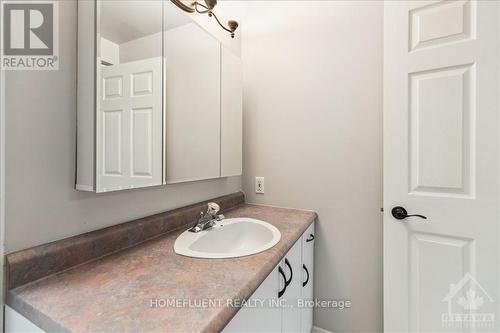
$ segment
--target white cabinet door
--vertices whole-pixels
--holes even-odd
[[[149,186],[161,185],[162,179],[162,57],[157,57],[100,68],[100,79],[98,83],[97,124],[96,134],[97,140],[96,154],[97,166],[97,192],[103,192]]]
[[[42,329],[35,325],[29,320],[8,306],[6,304],[5,309],[5,333],[46,333]]]
[[[165,35],[166,69],[165,73],[166,131],[166,183],[173,183],[200,180],[220,177],[220,127],[221,123],[220,112],[220,43],[208,33],[195,23],[190,23],[168,30]]]
[[[314,297],[313,292],[314,268],[314,243],[315,235],[314,222],[302,236],[302,286],[302,299],[306,301],[312,301]],[[313,324],[313,308],[307,307],[303,307],[301,310],[301,332],[311,332]]]
[[[281,332],[281,309],[276,305],[278,296],[279,286],[279,278],[278,267],[276,267],[254,293],[250,299],[250,304],[258,306],[254,307],[246,307],[241,309],[224,329],[223,332]],[[260,301],[264,302],[260,308]]]
[[[313,308],[299,307],[301,298],[313,299],[313,278],[314,256],[314,224],[312,224],[289,251],[280,263],[272,272],[250,298],[250,302],[257,300],[264,300],[265,307],[246,307],[240,310],[226,327],[223,332],[310,332],[313,324]],[[305,271],[304,266],[308,269],[309,275]]]
[[[301,328],[301,310],[298,306],[298,301],[301,297],[302,287],[302,244],[300,238],[289,251],[282,261],[281,265],[284,271],[287,280],[286,287],[282,300],[284,300],[282,311],[282,332],[299,332]]]
[[[221,147],[221,177],[233,176],[242,174],[242,80],[241,59],[226,47],[222,47],[221,50]]]

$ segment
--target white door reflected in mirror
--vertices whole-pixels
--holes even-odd
[[[97,193],[131,188],[161,185],[162,181],[162,38],[162,1],[100,1],[100,29],[98,34],[100,46],[97,55],[98,74],[97,83],[96,147],[97,153]]]

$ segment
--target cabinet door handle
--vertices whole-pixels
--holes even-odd
[[[305,264],[303,264],[303,268],[305,271],[307,275],[306,281],[302,283],[302,284],[304,288],[306,286],[308,282],[310,277],[309,272]]]
[[[278,268],[279,272],[282,277],[284,282],[284,286],[282,290],[278,292],[278,298],[281,298],[285,292],[287,287],[286,281],[286,277],[284,272],[282,268],[279,266]]]
[[[307,237],[306,242],[310,242],[314,240],[315,238],[316,237],[312,234],[310,234],[308,238]]]
[[[285,259],[285,263],[288,267],[290,271],[290,277],[288,281],[285,278],[285,284],[287,288],[290,283],[291,283],[293,276],[293,271],[291,266],[288,260],[289,259]]]

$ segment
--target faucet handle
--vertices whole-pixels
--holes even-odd
[[[217,203],[211,202],[209,202],[208,205],[207,213],[213,216],[214,216],[220,211],[220,207]]]

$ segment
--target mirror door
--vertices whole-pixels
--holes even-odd
[[[166,1],[166,26],[165,43],[166,67],[166,90],[166,177],[167,183],[174,183],[220,177],[220,42],[189,18],[169,1]]]
[[[102,0],[97,2],[97,30],[96,49],[97,53],[96,70],[96,170],[97,174],[96,183],[97,193],[131,188],[161,185],[163,168],[162,150],[163,54],[163,4],[161,0],[144,1],[140,0],[110,1]]]

